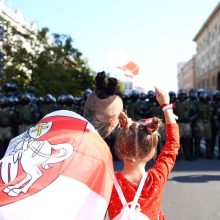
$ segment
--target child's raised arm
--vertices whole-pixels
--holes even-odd
[[[154,168],[158,173],[160,177],[160,185],[164,185],[167,179],[169,174],[173,167],[175,163],[176,157],[177,156],[180,145],[179,144],[179,133],[178,124],[176,123],[175,116],[173,113],[172,109],[172,105],[170,105],[170,98],[168,94],[162,90],[155,87],[156,95],[157,100],[163,109],[165,118],[166,128],[166,138],[165,145],[163,146],[154,166]]]
[[[169,94],[160,89],[156,87],[155,88],[156,98],[161,107],[164,106],[165,108],[163,109],[164,113],[165,121],[166,124],[175,123],[176,123],[176,122],[173,112],[172,107],[169,107],[170,103],[170,99]]]

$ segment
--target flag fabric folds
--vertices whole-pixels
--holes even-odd
[[[12,139],[10,142],[4,157],[0,161],[0,220],[58,220],[62,219],[69,220],[100,220],[104,219],[111,193],[113,183],[112,179],[114,172],[112,158],[109,148],[105,142],[90,123],[81,116],[71,111],[62,110],[53,112],[47,115],[34,126],[27,131]]]
[[[122,66],[118,66],[116,67],[124,71],[125,71],[125,76],[132,78],[133,78],[134,75],[138,75],[139,73],[139,69],[138,65],[133,62],[134,61],[129,61],[126,65]]]

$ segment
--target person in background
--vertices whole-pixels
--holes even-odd
[[[156,99],[156,95],[155,91],[151,90],[149,90],[147,96],[148,94],[148,101],[146,102],[145,113],[145,117],[143,118],[150,118],[155,117],[160,118],[164,123],[164,115],[159,103],[158,102]],[[159,129],[160,136],[159,137],[157,151],[158,155],[159,154],[161,149],[165,142],[165,138],[166,136],[164,126],[161,126]]]
[[[8,97],[4,96],[0,96],[0,160],[4,155],[10,140],[13,136],[11,127],[13,126],[12,119],[13,113],[10,109]]]
[[[195,136],[196,132],[195,128],[196,122],[197,114],[196,110],[198,102],[197,91],[197,90],[193,88],[188,91],[188,101],[190,105],[190,116],[191,114],[190,123],[191,134],[190,142],[191,150],[190,154],[192,159],[196,159],[195,152],[196,154],[195,145]]]
[[[213,109],[212,122],[212,135],[211,148],[211,152],[210,157],[213,158],[214,156],[215,147],[217,147],[218,151],[218,159],[220,159],[220,92],[219,90],[215,90],[217,91],[214,91],[213,96],[212,105]]]
[[[162,123],[160,119],[156,117],[151,118],[137,122],[129,119],[125,113],[121,113],[119,117],[120,125],[120,130],[117,136],[116,143],[116,151],[118,155],[123,161],[124,165],[123,169],[115,174],[116,177],[128,203],[133,200],[140,181],[145,171],[146,165],[155,155],[158,142],[158,130]],[[148,175],[139,199],[140,210],[152,220],[165,219],[164,215],[161,209],[161,204],[163,188],[174,165],[178,151],[180,146],[179,141],[179,130],[172,109],[172,103],[171,105],[169,95],[155,86],[156,98],[164,113],[166,129],[166,141],[153,167],[148,170]],[[112,193],[108,208],[108,212],[111,220],[118,215],[123,208],[115,187],[113,187]]]
[[[36,121],[38,120],[39,116],[37,106],[33,104],[32,98],[30,94],[28,93],[22,93],[19,98],[19,102],[20,104],[15,108],[14,119],[13,119],[18,125],[18,134],[20,134],[24,132],[33,126]]]
[[[178,122],[180,134],[180,146],[181,144],[180,150],[179,157],[184,159],[186,160],[190,160],[194,159],[192,157],[193,155],[191,154],[192,150],[191,142],[190,140],[192,139],[192,135],[190,123],[190,119],[192,118],[191,113],[191,104],[188,100],[187,93],[185,89],[179,89],[177,96],[176,104],[174,108],[174,112],[177,116],[178,114]]]
[[[214,110],[209,99],[207,91],[203,90],[201,90],[198,94],[199,101],[198,102],[196,106],[196,110],[195,129],[195,159],[199,159],[201,156],[201,144],[202,138],[205,142],[205,145],[206,153],[205,157],[208,159],[212,159],[212,148],[211,144],[212,132],[211,122]]]
[[[87,99],[89,95],[90,95],[94,92],[89,88],[84,91],[82,96],[80,97],[75,97],[75,98],[74,102],[76,106],[78,106],[77,110],[76,111],[78,114],[83,115],[84,107]]]
[[[177,96],[175,92],[173,91],[169,91],[170,102],[173,104],[175,104],[177,99]]]
[[[111,77],[107,79],[105,72],[104,71],[98,73],[95,79],[96,83],[96,88],[94,92],[87,97],[84,107],[83,116],[94,126],[102,138],[106,141],[109,146],[114,158],[115,158],[114,148],[115,136],[117,132],[118,122],[119,124],[118,116],[123,110],[123,102],[121,98],[117,94],[117,86],[118,82],[116,78]]]
[[[58,110],[58,108],[55,96],[52,96],[54,95],[48,93],[48,95],[47,93],[44,97],[44,103],[40,106],[39,111],[39,112],[40,117],[38,118],[42,118],[46,115],[54,111]]]
[[[130,92],[129,99],[126,106],[127,114],[128,116],[134,120],[138,120],[142,118],[141,115],[141,106],[139,101],[140,93],[138,90],[134,89]]]

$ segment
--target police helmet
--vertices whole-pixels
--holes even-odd
[[[207,102],[209,100],[209,96],[207,91],[203,89],[204,90],[199,91],[198,94],[199,100],[202,102]]]
[[[220,101],[220,91],[219,90],[215,90],[212,95],[214,101]]]
[[[130,99],[135,101],[136,100],[139,98],[140,92],[138,90],[134,89],[132,91],[131,89],[130,95]]]
[[[66,96],[65,94],[64,101],[64,105],[65,103],[68,107],[69,106],[73,105],[74,101],[74,99],[73,95],[69,94],[67,94]]]
[[[65,96],[63,93],[61,96],[60,94],[57,98],[57,103],[62,106],[63,105],[64,105]]]
[[[20,104],[25,105],[30,103],[31,102],[31,98],[30,94],[26,93],[22,93],[24,94],[21,94],[19,100]]]
[[[145,92],[141,92],[140,95],[140,100],[145,101],[148,97],[148,96]]]
[[[187,93],[185,89],[179,89],[178,92],[178,99],[181,100],[186,100],[187,98]]]
[[[53,95],[49,94],[46,94],[44,98],[44,102],[47,104],[49,104],[56,103],[56,99]]]
[[[12,82],[10,86],[10,90],[12,93],[16,93],[18,91],[18,87],[16,83],[14,82],[13,83]]]
[[[197,91],[197,96],[200,97],[201,96],[200,93],[202,93],[203,94],[206,90],[203,88],[199,88]]]
[[[42,105],[44,102],[44,97],[40,96],[39,96],[35,98],[35,101],[37,105]]]
[[[3,108],[8,106],[9,105],[8,100],[9,99],[5,96],[0,96],[0,107],[2,107]]]
[[[11,88],[11,83],[7,82],[3,85],[3,91],[7,93],[10,92]]]
[[[193,100],[197,98],[197,90],[194,88],[193,88],[189,90],[188,95],[191,100]]]
[[[176,93],[173,91],[169,91],[169,94],[171,103],[175,101],[176,101]]]
[[[150,102],[151,101],[155,101],[156,99],[156,94],[153,90],[149,90],[147,94],[147,96]]]
[[[128,98],[128,94],[126,92],[122,92],[118,95],[122,98],[123,101],[127,101]]]

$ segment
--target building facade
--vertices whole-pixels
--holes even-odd
[[[121,81],[122,85],[125,90],[125,92],[128,92],[132,90],[133,88],[133,82],[131,81],[127,81],[123,80],[125,81]]]
[[[30,23],[25,19],[21,11],[22,10],[14,10],[10,7],[5,4],[3,0],[0,0],[0,18],[3,22],[4,21],[10,22],[11,26],[13,26],[18,31],[25,34],[32,33],[36,33],[38,28],[37,29],[37,25],[34,22]]]
[[[197,43],[197,49],[195,63],[196,72],[195,77],[195,88],[203,88],[211,90],[220,89],[220,2],[207,19],[200,29],[196,35],[193,40]]]
[[[28,22],[24,17],[20,10],[14,10],[10,7],[5,4],[3,0],[0,0],[0,51],[2,55],[0,57],[0,64],[2,63],[5,65],[0,65],[0,76],[3,80],[2,82],[9,80],[13,80],[20,77],[19,73],[18,75],[14,74],[15,71],[24,73],[27,78],[30,79],[32,74],[31,65],[35,65],[25,62],[17,63],[14,55],[19,48],[23,48],[30,56],[36,56],[41,53],[44,49],[44,44],[39,40],[38,35],[38,28],[36,24],[32,22],[32,23]],[[13,71],[10,69],[13,65]]]
[[[189,90],[196,87],[195,82],[196,73],[195,62],[195,56],[194,56],[187,62],[181,63],[179,64],[177,70],[178,68],[178,89],[184,89]]]

